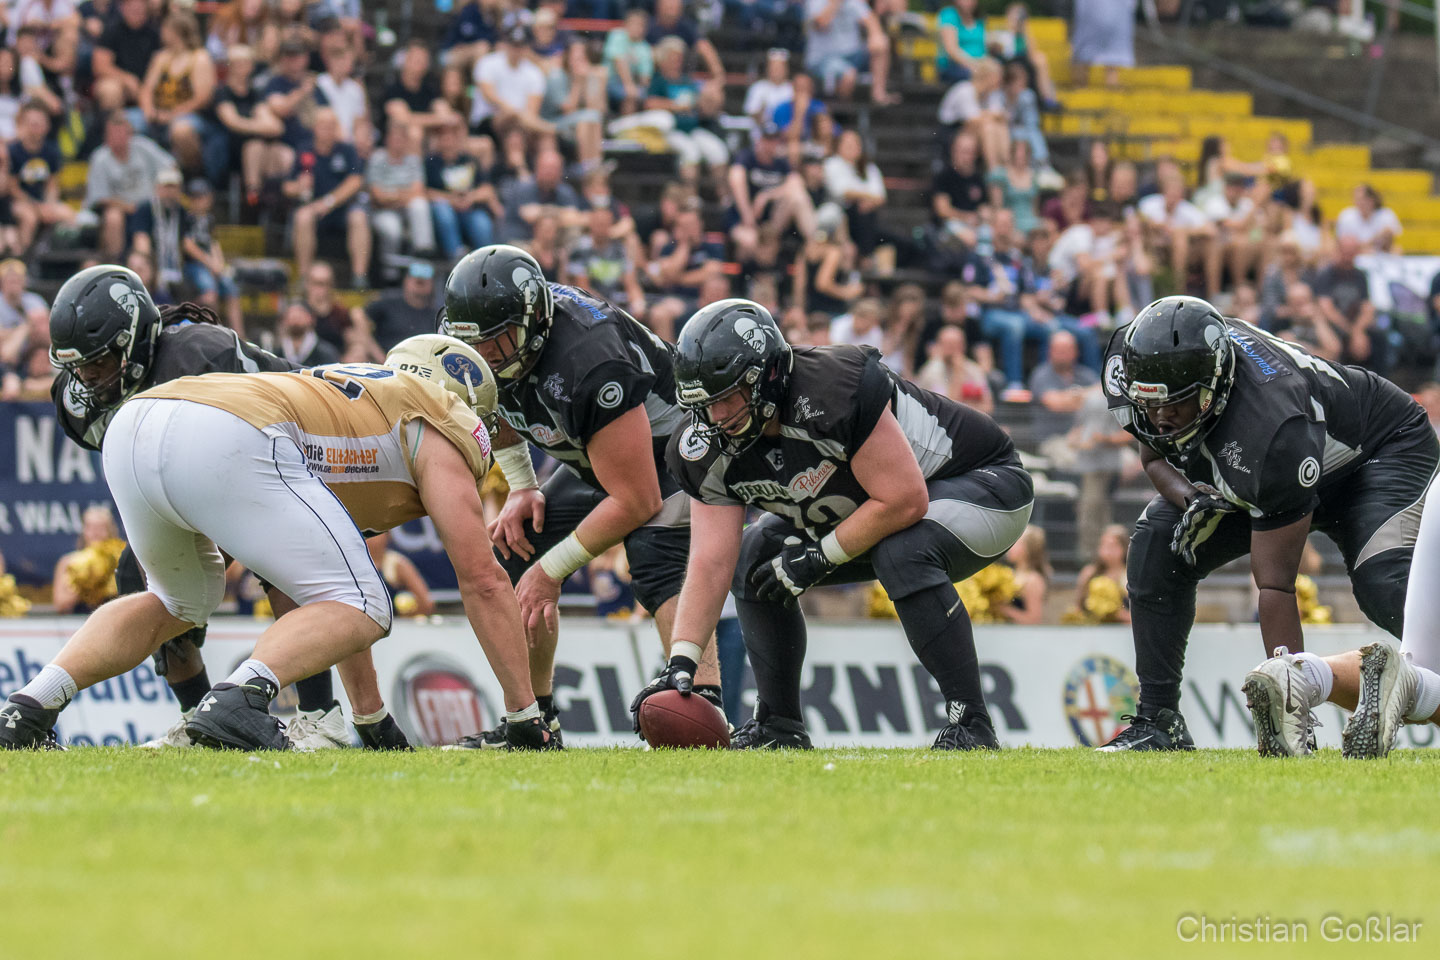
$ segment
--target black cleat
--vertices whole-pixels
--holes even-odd
[[[455,743],[442,746],[441,750],[484,749],[511,749],[508,729],[508,721],[502,718],[498,725],[492,729],[461,737]],[[543,715],[553,744],[542,749],[563,749],[563,734],[558,717],[558,709],[552,709]]]
[[[752,718],[733,733],[728,749],[735,750],[788,749],[811,750],[813,746],[802,722],[772,715],[763,721]]]
[[[185,730],[196,744],[215,749],[237,749],[249,751],[264,749],[287,750],[293,746],[285,734],[283,723],[269,713],[269,698],[265,689],[256,685],[220,682],[201,701]]]
[[[0,749],[66,750],[57,737],[54,725],[61,708],[45,708],[30,696],[16,693],[12,695],[0,708]]]
[[[970,710],[967,705],[958,701],[949,701],[947,705],[947,725],[940,730],[932,746],[932,750],[975,750],[984,749],[999,750],[999,744],[990,719],[986,713]]]
[[[1153,717],[1142,715],[1123,715],[1121,719],[1131,721],[1131,725],[1115,736],[1112,740],[1096,749],[1100,752],[1141,751],[1188,751],[1196,748],[1182,716],[1177,711],[1161,707]]]
[[[364,749],[378,751],[409,751],[413,749],[406,736],[392,715],[388,714],[376,723],[354,724]]]

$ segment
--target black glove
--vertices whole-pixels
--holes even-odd
[[[1197,494],[1189,503],[1180,521],[1176,522],[1170,549],[1192,567],[1196,565],[1195,550],[1212,536],[1226,515],[1239,509],[1236,505],[1222,498],[1216,489],[1206,484],[1196,484]]]
[[[396,722],[393,716],[387,713],[385,717],[374,723],[354,725],[364,749],[379,751],[405,751],[413,749],[404,732]]]
[[[818,541],[805,542],[796,537],[787,537],[779,554],[768,563],[759,565],[750,575],[750,583],[757,588],[757,599],[766,602],[778,602],[794,607],[797,597],[831,573],[837,567],[825,555]]]
[[[631,713],[634,732],[640,734],[639,714],[640,706],[648,697],[665,690],[677,690],[683,696],[689,696],[693,689],[693,680],[698,664],[686,656],[672,656],[660,673],[633,698],[629,708]]]

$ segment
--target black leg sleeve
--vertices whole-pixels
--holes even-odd
[[[328,711],[335,702],[332,672],[326,669],[310,677],[297,681],[295,685],[299,701],[298,709],[308,711]]]
[[[797,607],[736,598],[736,609],[757,689],[756,718],[762,720],[771,715],[804,722],[800,696],[801,674],[807,646],[806,626],[803,615]]]
[[[952,585],[948,583],[926,589],[894,601],[896,612],[911,646],[920,662],[936,681],[946,701],[961,701],[975,714],[986,715],[972,625],[965,607]]]
[[[1158,708],[1178,709],[1186,648],[1195,617],[1197,584],[1206,574],[1249,551],[1249,517],[1237,511],[1222,521],[1211,538],[1197,548],[1198,567],[1191,567],[1170,551],[1174,529],[1182,511],[1159,496],[1149,504],[1137,523],[1130,545],[1127,569],[1137,673],[1141,684],[1141,712],[1150,715]]]

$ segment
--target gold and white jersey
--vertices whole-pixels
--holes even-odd
[[[482,420],[456,395],[413,374],[373,364],[334,364],[293,373],[214,374],[176,379],[145,391],[140,397],[185,400],[225,410],[268,435],[291,439],[304,454],[309,470],[334,492],[361,531],[382,532],[425,514],[413,476],[413,465],[425,427],[439,431],[462,453],[478,485],[492,466],[490,439]]]

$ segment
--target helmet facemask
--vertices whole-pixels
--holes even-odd
[[[737,382],[717,393],[710,393],[702,387],[681,388],[678,392],[678,403],[691,412],[695,434],[719,446],[723,452],[731,456],[736,456],[748,449],[761,435],[766,424],[775,412],[775,404],[764,402],[761,388],[762,370],[758,367],[752,366],[745,369]],[[714,404],[747,391],[746,403],[719,423],[711,419],[710,410]]]
[[[1192,383],[1177,391],[1171,392],[1166,384],[1147,382],[1135,377],[1129,378],[1125,388],[1127,399],[1136,412],[1133,427],[1145,443],[1162,456],[1186,459],[1194,453],[1217,422],[1227,402],[1234,364],[1234,352],[1228,348],[1216,350],[1214,371],[1207,381]],[[1197,415],[1188,423],[1175,429],[1163,431],[1156,427],[1150,413],[1182,403],[1192,398],[1198,401]]]
[[[131,362],[138,315],[129,331],[123,331],[114,341],[84,355],[75,349],[51,347],[49,352],[52,366],[71,374],[66,396],[91,414],[103,413],[120,405],[137,392],[143,384],[147,365]],[[114,364],[112,369],[87,377],[81,372],[109,360]]]

